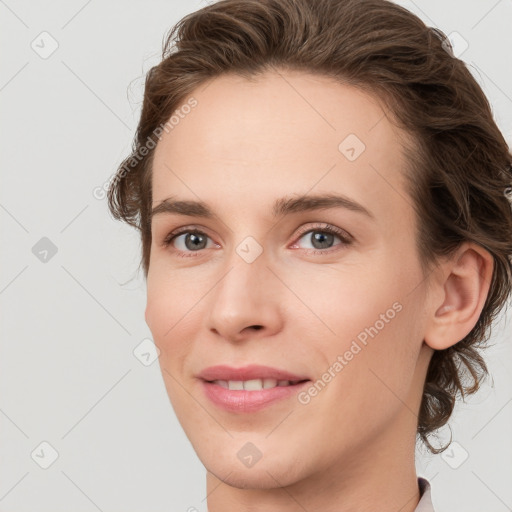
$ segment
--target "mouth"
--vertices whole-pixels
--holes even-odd
[[[241,368],[234,368],[222,365],[208,368],[198,375],[207,398],[216,406],[229,412],[244,413],[256,412],[268,407],[275,402],[289,399],[298,393],[300,389],[312,381],[309,378],[282,370],[265,366],[252,365]]]
[[[254,379],[242,381],[243,380],[221,380],[205,381],[210,383],[215,384],[225,389],[234,390],[258,391],[265,389],[271,389],[277,387],[284,387],[293,386],[307,381],[307,379],[290,381],[291,380],[278,380],[270,378],[263,379]]]

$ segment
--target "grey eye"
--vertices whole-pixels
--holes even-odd
[[[327,249],[339,244],[332,244],[335,238],[341,239],[338,235],[333,234],[323,230],[311,230],[303,235],[300,240],[306,239],[305,240],[311,243],[311,247],[305,247],[308,249]]]
[[[174,242],[175,247],[179,250],[184,251],[196,251],[207,248],[207,245],[209,238],[207,235],[201,233],[193,232],[187,232],[179,235],[175,237]]]

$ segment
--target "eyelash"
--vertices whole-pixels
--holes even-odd
[[[353,241],[353,237],[343,230],[329,224],[320,224],[315,226],[306,228],[300,231],[296,240],[297,241],[310,232],[328,233],[336,236],[341,240],[341,243],[331,248],[323,250],[317,249],[306,249],[307,254],[317,254],[326,255],[340,249],[336,249],[337,246],[349,246]],[[170,247],[174,239],[183,234],[194,234],[203,235],[209,238],[207,234],[197,228],[185,226],[168,234],[161,244],[165,247]],[[180,257],[196,257],[201,256],[202,250],[192,251],[182,254],[180,254],[181,250],[173,249],[173,251]]]

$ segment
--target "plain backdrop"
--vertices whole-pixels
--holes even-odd
[[[151,334],[144,320],[145,282],[136,271],[141,250],[137,232],[109,217],[105,199],[97,199],[92,192],[103,185],[129,151],[140,113],[145,72],[159,61],[163,36],[181,17],[207,4],[192,0],[111,1],[85,0],[42,2],[0,0],[0,45],[3,50],[0,73],[2,184],[0,191],[1,253],[0,272],[1,344],[0,351],[0,511],[19,512],[170,511],[205,510],[205,472],[176,419],[166,393],[157,361],[150,365],[140,356]],[[512,342],[509,316],[502,316],[486,355],[492,377],[468,403],[459,405],[450,424],[454,443],[443,456],[417,451],[417,472],[431,481],[436,512],[504,512],[512,510]],[[510,141],[512,133],[512,2],[508,0],[420,0],[399,2],[430,24],[452,35],[455,46],[492,103],[496,121]],[[440,440],[446,440],[450,432],[443,430]]]

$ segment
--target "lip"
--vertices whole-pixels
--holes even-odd
[[[206,381],[221,380],[241,380],[262,379],[266,378],[270,379],[296,381],[305,380],[309,380],[308,376],[294,374],[284,370],[261,365],[249,365],[244,367],[236,368],[225,365],[218,365],[216,366],[208,367],[198,374],[198,377]]]
[[[213,404],[229,412],[248,413],[260,411],[274,403],[294,396],[311,381],[306,377],[283,370],[266,366],[252,365],[240,368],[235,368],[224,365],[218,365],[203,370],[198,376],[201,380],[201,385],[206,396]],[[259,390],[229,390],[211,381],[220,380],[239,380],[266,379],[301,381],[294,384]]]

